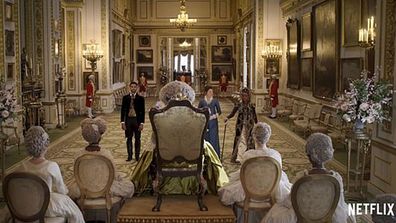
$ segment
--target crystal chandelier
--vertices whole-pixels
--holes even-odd
[[[180,12],[178,15],[177,19],[170,19],[170,23],[171,23],[184,32],[186,28],[190,27],[191,26],[198,21],[196,20],[198,19],[189,19],[188,13],[187,13],[185,4],[186,0],[180,0]]]

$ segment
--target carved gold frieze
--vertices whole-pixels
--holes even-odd
[[[21,78],[19,74],[20,74],[20,60],[17,58],[20,58],[20,45],[19,38],[15,38],[14,40],[15,42],[15,54],[16,58],[15,63],[15,72],[14,77],[15,79],[16,89],[21,89]],[[18,37],[20,32],[19,21],[19,1],[14,1],[13,14],[13,16],[15,24],[15,36]],[[16,91],[16,96],[19,104],[20,104],[22,99],[21,97],[21,93],[20,91]]]
[[[69,92],[70,91],[75,91],[76,87],[75,74],[74,76],[75,69],[74,71],[75,65],[75,35],[74,22],[75,20],[74,15],[74,11],[66,11],[66,41],[65,39],[67,51],[66,58],[67,81],[67,83]]]
[[[258,75],[254,75],[257,79],[257,89],[262,89],[264,88],[263,83],[264,83],[263,79],[264,73],[264,60],[261,59],[260,55],[257,55],[264,47],[264,23],[263,19],[264,17],[264,13],[263,0],[259,0],[257,9],[258,15],[258,24],[256,24],[258,37],[258,41],[256,42],[256,57],[258,61],[255,74],[256,73]]]
[[[109,75],[110,75],[107,71],[108,57],[109,59],[108,50],[108,33],[106,8],[107,6],[107,1],[105,0],[101,0],[101,46],[104,53],[104,56],[101,62],[102,66],[101,71],[103,72],[100,76],[102,84],[102,89],[106,89],[108,88],[107,84],[108,84]]]
[[[395,26],[396,22],[395,14],[396,10],[396,0],[387,0],[386,3],[386,19],[385,24],[386,28],[385,35],[385,48],[384,75],[384,79],[388,80],[392,83],[393,83],[395,52],[395,42],[394,44],[396,32]]]
[[[43,77],[42,73],[43,69],[43,51],[44,47],[43,30],[44,26],[43,21],[43,1],[41,0],[35,0],[34,3],[34,19],[35,17],[34,24],[34,29],[35,39],[34,37],[35,45],[35,54],[34,52],[35,58],[36,70],[36,74],[35,74],[38,81],[42,83],[43,81]],[[38,74],[37,71],[41,71]]]
[[[4,1],[0,1],[0,15],[3,15],[1,16],[0,17],[0,52],[4,52],[4,30],[3,19],[4,11],[3,13],[4,7]],[[4,57],[4,53],[0,53],[0,81],[3,81],[5,78],[5,70],[4,63],[5,59]]]

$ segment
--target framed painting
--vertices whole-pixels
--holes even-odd
[[[219,81],[221,74],[224,73],[226,74],[227,78],[229,81],[230,83],[233,79],[233,65],[231,64],[229,65],[212,65],[212,75],[211,80],[212,82],[216,82]]]
[[[338,54],[337,47],[337,38],[338,30],[337,32],[336,7],[336,0],[328,0],[314,8],[315,18],[315,23],[314,25],[315,29],[314,34],[315,38],[314,49],[314,55],[315,61],[314,68],[313,91],[313,96],[322,99],[332,99],[336,93],[337,87],[337,79],[338,69],[337,58]]]
[[[136,53],[137,59],[137,63],[153,63],[153,50],[137,50]]]
[[[300,35],[299,24],[298,20],[294,19],[289,19],[286,25],[287,29],[287,42],[288,40],[287,48],[288,70],[288,74],[287,87],[290,88],[295,89],[299,89],[300,85],[300,65],[299,61],[300,59]]]
[[[143,73],[147,80],[154,80],[154,70],[152,66],[139,66],[141,67],[137,67],[137,76],[138,76],[142,73]]]
[[[139,47],[150,47],[151,45],[151,36],[147,35],[143,35],[145,36],[139,36]]]
[[[85,90],[86,90],[86,86],[88,82],[88,77],[93,73],[91,72],[83,72],[83,76],[82,81],[83,81],[82,85],[82,89]],[[98,72],[96,72],[94,73],[95,79],[94,83],[95,87],[95,91],[99,89],[99,79]]]
[[[4,8],[5,21],[12,21],[13,19],[12,13],[13,5],[12,3],[5,1]]]
[[[302,83],[302,89],[307,90],[311,90],[312,82],[312,58],[303,58],[301,61],[301,65]]]
[[[232,46],[212,46],[212,63],[231,63],[232,61]]]
[[[361,20],[362,4],[361,0],[343,0],[342,3],[342,8],[343,18],[342,16],[343,24],[343,33],[342,38],[343,42],[343,46],[346,47],[358,46],[358,41],[359,29],[361,25]]]
[[[310,51],[311,49],[311,41],[312,37],[311,26],[311,14],[310,12],[305,14],[302,17],[302,30],[301,34],[302,44],[302,51]]]
[[[14,80],[15,80],[15,63],[8,63],[6,69],[7,67],[6,79],[7,81]]]
[[[219,35],[218,37],[217,35],[217,45],[226,45],[227,43],[227,36],[223,35]]]
[[[363,59],[361,58],[342,58],[341,61],[341,81],[342,79],[341,87],[341,91],[343,92],[348,89],[349,89],[349,85],[350,81],[360,78],[361,72],[363,68]]]
[[[6,47],[5,51],[5,55],[8,56],[15,56],[15,43],[14,41],[15,31],[11,30],[5,30],[5,47]]]

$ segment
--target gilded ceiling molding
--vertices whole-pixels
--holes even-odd
[[[63,8],[67,8],[65,7],[72,8],[79,8],[84,7],[82,6],[86,3],[84,3],[84,0],[62,0],[62,2],[61,3]]]
[[[0,15],[3,15],[1,16],[0,17],[0,52],[3,52],[1,53],[0,54],[0,81],[4,81],[6,73],[5,72],[4,62],[5,60],[3,51],[4,53],[4,36],[5,35],[4,30],[3,18],[4,12],[3,13],[4,7],[4,1],[0,1]]]
[[[396,7],[396,0],[387,0],[386,3],[386,19],[385,23],[386,27],[385,36],[385,63],[384,61],[385,68],[384,75],[384,79],[388,80],[392,83],[393,83],[395,52],[395,42],[394,44],[396,32],[395,31],[395,25],[396,21],[395,17]]]
[[[107,89],[108,87],[108,81],[110,73],[107,72],[107,68],[109,56],[108,43],[108,28],[106,10],[107,5],[107,1],[105,0],[101,0],[101,46],[104,53],[104,56],[101,62],[102,66],[102,73],[101,77],[102,81],[102,89]]]
[[[117,11],[116,10],[112,9],[113,21],[114,22],[121,26],[122,27],[126,28],[131,27],[132,27],[132,23],[126,18]]]
[[[66,30],[67,30],[65,35],[67,52],[66,57],[66,61],[67,79],[68,90],[71,91],[75,91],[76,89],[76,80],[74,72],[75,68],[75,38],[74,19],[75,19],[74,15],[74,11],[66,11]]]

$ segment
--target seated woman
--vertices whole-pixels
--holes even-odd
[[[110,159],[115,168],[114,159],[110,151],[100,147],[99,143],[103,134],[104,134],[107,128],[106,123],[103,119],[98,118],[92,119],[88,118],[81,121],[82,134],[83,138],[90,144],[86,148],[81,150],[76,156],[77,158],[85,154],[98,154],[106,157]],[[124,198],[129,198],[133,196],[134,192],[134,186],[132,182],[127,179],[122,177],[117,171],[112,185],[110,189],[112,195]],[[80,196],[80,191],[76,182],[73,182],[70,188],[70,196],[74,199],[78,199]]]
[[[206,140],[204,143],[204,152],[205,156],[204,160],[204,172],[203,174],[208,184],[208,191],[213,194],[217,194],[217,189],[228,182],[228,177],[213,147]],[[153,150],[155,147],[155,142],[152,134],[152,147],[144,151],[134,170],[132,176],[132,180],[136,188],[136,192],[140,193],[152,189],[152,182],[155,177],[155,164],[153,161]],[[174,81],[165,85],[160,91],[159,96],[160,102],[157,102],[156,107],[159,108],[164,107],[171,99],[187,99],[192,103],[195,98],[195,92],[188,84],[178,81]],[[186,177],[182,178],[178,177],[165,177],[161,186],[161,191],[166,194],[184,194],[189,195],[193,193],[197,190],[198,184],[195,177]],[[187,134],[185,137],[189,137]]]
[[[324,163],[332,159],[334,150],[332,144],[331,138],[325,134],[319,133],[313,133],[307,140],[306,147],[306,151],[308,158],[312,165],[312,169],[308,171],[306,170],[301,174],[296,174],[299,175],[316,174],[331,174],[339,181],[340,185],[340,198],[336,209],[332,219],[332,223],[338,223],[355,222],[354,216],[348,216],[348,208],[346,203],[344,199],[342,178],[340,174],[332,170],[328,170],[324,167]],[[262,223],[297,223],[297,217],[292,206],[291,199],[290,195],[283,201],[275,204],[270,210],[267,214],[262,221]]]
[[[252,131],[252,135],[255,145],[255,149],[249,150],[244,153],[242,157],[242,163],[251,158],[264,156],[271,157],[278,161],[282,168],[282,160],[281,156],[279,152],[273,149],[267,147],[267,143],[271,135],[271,127],[265,123],[259,122],[254,126]],[[225,205],[231,205],[235,203],[243,201],[245,199],[245,195],[240,179],[240,170],[230,174],[230,182],[223,187],[219,189],[219,195],[221,202]],[[276,190],[275,194],[275,198],[277,202],[281,201],[286,198],[289,194],[291,189],[291,185],[285,172],[283,170],[280,178],[279,186]],[[263,216],[262,213],[253,213],[249,215],[249,222],[259,222]],[[238,208],[237,211],[237,222],[243,222],[243,214],[242,209]]]
[[[50,192],[50,202],[46,214],[49,217],[66,217],[69,223],[81,223],[85,222],[82,214],[79,208],[68,195],[68,190],[63,180],[60,169],[57,163],[45,159],[45,155],[47,151],[49,143],[49,136],[41,126],[32,126],[27,132],[25,139],[26,148],[28,153],[33,158],[22,162],[22,164],[18,171],[29,172],[41,177],[48,185]]]

